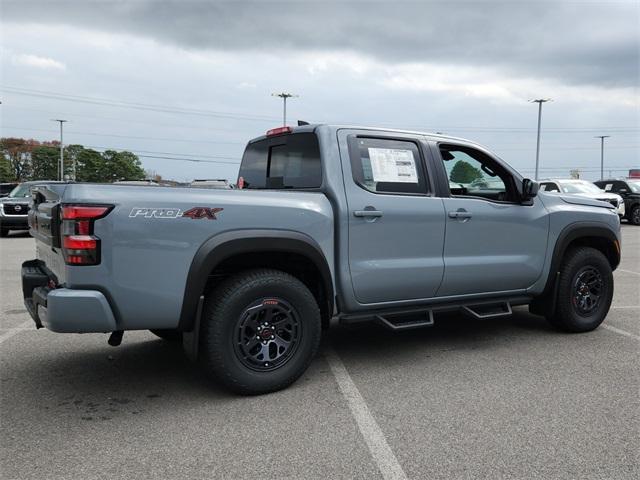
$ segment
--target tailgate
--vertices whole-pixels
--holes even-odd
[[[45,184],[31,187],[32,199],[28,218],[30,233],[36,240],[36,250],[37,258],[45,263],[47,268],[57,277],[59,283],[64,282],[64,261],[61,252],[59,206],[66,184]]]

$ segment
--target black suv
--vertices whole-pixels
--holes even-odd
[[[31,196],[29,187],[39,184],[62,183],[53,181],[30,181],[19,184],[11,190],[7,196],[0,198],[0,237],[6,237],[10,230],[29,230],[28,219],[29,203]]]
[[[594,182],[598,187],[608,192],[618,194],[624,199],[625,205],[625,218],[635,225],[640,225],[640,179],[612,179],[608,180],[602,180]]]

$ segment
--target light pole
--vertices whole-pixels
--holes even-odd
[[[604,142],[605,138],[609,138],[611,136],[609,135],[600,135],[602,136],[597,136],[593,138],[600,138],[601,142],[601,171],[600,180],[604,180]]]
[[[296,98],[300,96],[298,95],[292,94],[290,93],[282,92],[280,93],[272,93],[272,96],[279,97],[283,99],[283,126],[286,126],[286,117],[287,99],[290,98]]]
[[[530,100],[531,103],[538,103],[539,106],[538,111],[537,137],[536,153],[535,174],[535,180],[537,181],[539,177],[538,173],[539,171],[539,158],[540,144],[541,126],[541,122],[542,104],[551,101],[551,99],[538,99]]]
[[[67,120],[59,119],[53,119],[52,121],[59,122],[60,126],[60,155],[59,176],[59,180],[64,180],[64,163],[63,140],[63,123],[67,122]]]

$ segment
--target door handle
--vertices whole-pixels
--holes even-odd
[[[460,219],[468,219],[472,218],[472,214],[463,209],[460,209],[456,211],[452,211],[448,212],[448,216],[451,218]]]
[[[355,217],[371,217],[376,218],[381,217],[383,216],[383,212],[378,210],[357,210],[353,212],[353,213]]]

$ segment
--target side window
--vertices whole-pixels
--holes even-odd
[[[510,174],[495,161],[482,152],[469,147],[449,144],[440,144],[439,149],[449,181],[451,196],[472,196],[497,201],[514,201],[518,198]]]
[[[417,144],[411,141],[407,141],[391,139],[367,138],[352,136],[349,140],[349,151],[354,180],[360,187],[375,193],[414,194],[426,194],[428,191],[424,169],[420,151]]]
[[[616,181],[618,182],[614,182],[614,184],[613,191],[617,193],[624,189],[628,192],[629,190],[627,186],[624,182]]]

